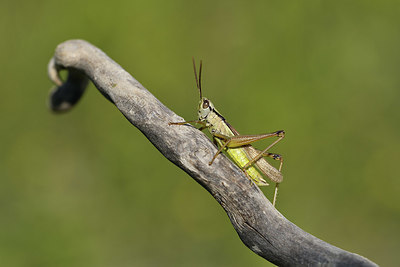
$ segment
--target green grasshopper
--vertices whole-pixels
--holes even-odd
[[[281,171],[283,160],[280,154],[266,152],[277,143],[284,138],[285,132],[282,130],[271,133],[255,135],[240,135],[225,119],[215,108],[210,100],[202,96],[201,82],[202,60],[200,64],[199,74],[197,78],[196,64],[193,57],[193,65],[197,87],[200,94],[200,101],[198,111],[198,120],[172,123],[169,125],[183,125],[189,123],[196,123],[201,125],[200,130],[208,129],[212,135],[213,141],[219,148],[219,149],[208,164],[211,165],[219,154],[225,150],[232,160],[243,170],[246,175],[254,181],[256,185],[261,186],[269,185],[264,179],[260,172],[272,181],[276,183],[273,201],[273,205],[275,206],[278,189],[278,185],[282,182],[283,178]],[[254,142],[265,139],[270,137],[277,137],[279,138],[262,151],[255,149],[251,144]],[[278,170],[267,162],[263,157],[268,157],[281,162]]]

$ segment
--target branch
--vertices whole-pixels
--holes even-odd
[[[166,107],[127,72],[100,50],[86,41],[78,40],[69,40],[57,46],[54,57],[50,60],[48,71],[50,79],[58,86],[51,91],[49,104],[51,109],[56,112],[62,112],[70,109],[78,102],[84,91],[90,79],[100,92],[117,107],[126,118],[143,133],[156,148],[168,159],[187,173],[209,192],[225,210],[239,236],[245,245],[258,255],[277,265],[315,265],[319,264],[363,266],[377,266],[372,262],[359,255],[342,250],[319,239],[304,231],[283,217],[271,204],[260,189],[246,177],[240,169],[224,156],[218,156],[212,166],[207,165],[211,158],[216,153],[216,148],[204,134],[190,126],[184,127],[168,126],[169,122],[183,121],[183,119]],[[61,69],[68,69],[68,77],[66,82],[62,82],[58,74]]]

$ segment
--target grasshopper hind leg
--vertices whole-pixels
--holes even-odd
[[[281,155],[273,153],[267,153],[266,157],[270,157],[275,160],[279,160],[280,161],[279,172],[281,172],[282,167],[283,163],[283,159]],[[279,183],[275,183],[274,195],[273,200],[273,206],[275,207],[278,191]]]
[[[280,154],[270,153],[265,153],[263,156],[269,157],[275,160],[279,160],[280,161],[279,170],[280,173],[282,168],[283,163],[283,159],[281,155]],[[273,206],[275,207],[278,192],[279,184],[280,183],[275,183],[274,195],[273,200]]]
[[[279,154],[267,152],[263,152],[265,153],[262,153],[262,157],[267,157],[271,158],[275,160],[279,160],[280,162],[279,168],[278,169],[280,173],[282,168],[283,162],[283,157]],[[275,187],[274,192],[273,201],[272,203],[275,208],[275,206],[277,198],[278,191],[279,185],[281,183],[275,183]],[[257,151],[260,152],[262,151]]]
[[[278,170],[281,171],[283,163],[283,159],[281,155],[280,154],[272,153],[265,153],[264,152],[263,157],[267,157],[271,158],[275,160],[279,160],[280,162],[280,164]]]
[[[272,203],[274,207],[275,207],[278,191],[279,183],[276,183],[275,186],[274,195],[273,199],[273,203]]]

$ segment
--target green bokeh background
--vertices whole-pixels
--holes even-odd
[[[156,1],[7,1],[0,1],[0,76],[1,82],[0,113],[0,266],[269,266],[268,262],[253,253],[242,244],[223,210],[210,195],[186,174],[168,161],[91,85],[78,105],[68,114],[54,115],[47,109],[46,102],[51,84],[46,75],[47,64],[58,44],[69,39],[84,39],[99,47],[129,72],[167,106],[188,120],[195,118],[198,99],[191,62],[192,55],[204,61],[203,92],[241,133],[253,134],[285,129],[287,136],[274,150],[285,156],[284,181],[281,185],[277,207],[283,215],[303,229],[328,242],[366,257],[384,266],[397,265],[400,246],[400,112],[399,108],[400,92],[400,5],[398,1]],[[271,199],[272,190],[264,187],[265,194]]]

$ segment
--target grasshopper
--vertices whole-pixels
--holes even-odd
[[[219,154],[225,150],[232,160],[242,169],[245,174],[259,186],[263,186],[270,185],[264,180],[263,175],[267,177],[276,184],[274,193],[273,204],[275,207],[278,189],[278,185],[282,182],[283,178],[281,171],[283,162],[283,158],[278,154],[266,152],[277,143],[284,138],[285,132],[282,130],[270,133],[255,135],[240,135],[238,131],[234,129],[216,109],[210,100],[202,96],[201,82],[202,60],[200,64],[199,74],[197,74],[195,61],[193,57],[193,65],[197,88],[200,94],[200,100],[198,110],[198,120],[179,122],[171,122],[170,125],[183,125],[189,123],[196,123],[201,125],[200,130],[208,129],[212,136],[213,142],[219,149],[208,164],[211,165]],[[262,151],[255,149],[251,144],[254,142],[265,139],[270,137],[279,137],[275,141]],[[267,162],[263,157],[268,157],[281,162],[278,170]]]

